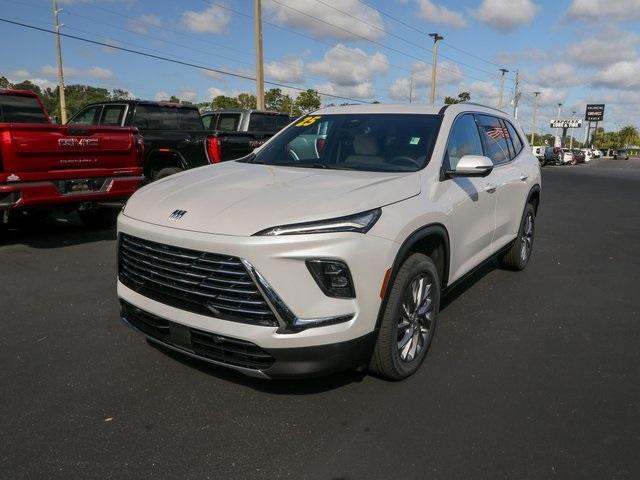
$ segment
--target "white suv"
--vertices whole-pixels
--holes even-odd
[[[267,377],[296,377],[366,366],[386,378],[401,379],[413,374],[422,363],[434,335],[441,294],[484,261],[497,255],[502,265],[515,271],[525,268],[532,252],[535,218],[540,198],[540,168],[517,123],[502,111],[467,103],[443,107],[374,105],[325,108],[294,122],[247,158],[191,170],[145,186],[130,199],[119,218],[119,293],[124,321],[153,340],[175,350],[252,375]]]

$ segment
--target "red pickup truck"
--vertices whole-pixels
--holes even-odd
[[[144,143],[136,128],[53,125],[38,96],[28,91],[0,89],[0,225],[8,223],[10,217],[18,211],[48,213],[55,207],[61,207],[68,211],[77,210],[82,221],[89,227],[107,227],[114,224],[121,205],[143,182],[142,164]]]

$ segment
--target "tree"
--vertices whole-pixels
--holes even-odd
[[[320,96],[316,90],[308,89],[299,93],[295,101],[295,106],[298,107],[301,113],[307,113],[311,111],[316,110],[321,107],[321,101]]]
[[[636,144],[638,141],[638,129],[631,125],[627,125],[621,129],[618,133],[619,138],[621,145],[619,146],[625,146]]]
[[[131,99],[131,94],[127,90],[121,89],[114,89],[111,94],[111,98],[114,100],[126,100]]]
[[[246,93],[240,93],[236,98],[240,108],[247,109],[255,109],[257,104],[256,96],[252,94]]]
[[[265,91],[265,107],[267,110],[278,111],[282,111],[283,104],[285,96],[279,88],[273,88]]]
[[[0,78],[0,88],[10,88],[11,86],[11,84],[6,77],[2,76]]]
[[[471,97],[470,93],[465,91],[458,94],[457,98],[446,96],[444,100],[444,103],[448,105],[451,104],[455,104],[463,102],[470,101]]]
[[[237,99],[235,98],[223,95],[219,95],[214,98],[211,103],[211,107],[213,110],[222,109],[239,108],[239,104]]]

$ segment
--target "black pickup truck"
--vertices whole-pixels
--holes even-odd
[[[102,126],[137,127],[144,140],[144,174],[148,181],[159,179],[184,170],[217,162],[212,157],[209,149],[216,147],[208,138],[213,134],[205,128],[197,108],[169,102],[157,102],[138,100],[126,100],[88,104],[69,120],[68,124]]]
[[[208,141],[208,149],[212,162],[231,160],[245,156],[264,143],[277,132],[289,124],[293,119],[289,115],[279,112],[239,109],[209,111],[202,113],[202,118],[205,128],[209,129],[211,135]]]

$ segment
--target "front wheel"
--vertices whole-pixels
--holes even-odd
[[[440,282],[437,269],[432,259],[426,255],[414,253],[401,266],[392,284],[382,319],[375,347],[369,366],[371,371],[391,380],[400,380],[408,377],[417,371],[424,359],[434,336],[440,301]]]
[[[509,249],[499,258],[499,262],[503,268],[514,270],[523,270],[528,264],[532,251],[534,239],[535,227],[535,211],[533,206],[529,203],[526,207],[521,222],[517,237]]]

